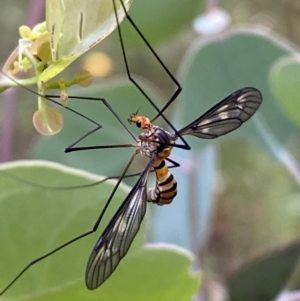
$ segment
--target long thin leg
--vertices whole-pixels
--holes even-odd
[[[131,157],[124,170],[121,176],[118,180],[105,205],[95,223],[92,229],[72,239],[51,251],[30,262],[29,264],[25,266],[15,278],[0,292],[0,296],[2,295],[17,281],[30,267],[53,254],[80,239],[88,236],[95,232],[96,232],[105,213],[114,195],[118,188],[126,173],[128,169],[132,163],[136,155],[136,153],[134,153]]]
[[[106,177],[103,179],[89,184],[85,184],[73,186],[56,186],[44,185],[32,182],[10,173],[4,170],[1,170],[0,173],[5,176],[19,182],[35,187],[43,189],[54,190],[68,190],[81,189],[93,187],[112,179],[118,179],[121,177],[119,176],[110,176]],[[142,173],[138,173],[131,174],[123,176],[123,179],[138,176]],[[172,166],[168,168],[171,168],[175,166]]]
[[[80,147],[70,148],[65,149],[65,151],[66,153],[78,151],[89,150],[103,149],[118,148],[122,148],[135,147],[135,145],[133,144],[119,144],[115,145],[106,145],[94,146]]]
[[[173,164],[172,166],[166,166],[170,169],[171,168],[175,168],[180,167],[180,164],[177,162],[169,158],[165,158],[165,160]]]
[[[86,97],[76,96],[68,96],[69,99],[87,100],[98,101],[103,103],[111,112],[121,124],[125,129],[131,136],[136,142],[137,140],[137,139],[133,133],[122,120],[119,116],[107,101],[103,98]],[[65,152],[70,152],[75,151],[73,150],[78,148],[73,148],[73,146],[74,146],[87,137],[91,134],[95,132],[95,130],[92,130],[84,135],[67,147],[66,146]],[[60,96],[54,95],[45,95],[48,97],[54,98],[58,98]]]
[[[80,116],[85,119],[96,125],[96,127],[78,139],[66,148],[65,152],[71,152],[74,146],[84,139],[92,134],[102,128],[102,125],[92,119],[77,111],[69,107],[65,107],[59,102],[53,99],[54,98],[58,98],[61,96],[55,95],[42,95],[32,90],[25,86],[22,86],[24,89],[38,96],[42,97],[59,106],[67,110],[72,112],[77,115]],[[69,100],[70,99],[89,100],[102,102],[111,112],[122,125],[135,141],[137,140],[134,134],[122,120],[108,102],[103,98],[97,98],[89,97],[89,98],[77,96],[68,96]],[[0,70],[1,73],[9,79],[18,85],[19,85],[18,81],[5,74],[4,72]]]
[[[94,150],[99,149],[118,148],[137,147],[139,147],[135,144],[117,144],[115,145],[99,145],[83,147],[70,147],[70,146],[65,149],[65,153],[73,152],[77,151]],[[72,144],[70,145],[72,146],[76,144],[80,141],[86,137],[86,135],[84,135],[84,136],[80,138],[80,140],[75,142]],[[143,139],[143,141],[154,142],[154,143],[157,142],[156,140],[152,139]],[[174,146],[174,144],[162,143],[161,142],[161,146]],[[180,147],[180,146],[181,145],[177,146]]]
[[[81,189],[93,187],[112,179],[118,179],[120,178],[119,174],[118,176],[109,176],[99,181],[94,182],[89,184],[78,185],[74,186],[52,186],[44,185],[32,182],[22,178],[14,174],[12,174],[4,170],[1,170],[0,173],[5,176],[12,179],[22,183],[43,189],[56,190],[68,190]],[[180,164],[169,158],[164,159],[172,164],[173,165],[167,166],[170,170],[170,168],[175,168],[180,167]],[[140,172],[136,173],[127,175],[124,175],[123,179],[128,178],[139,176],[142,173]],[[154,173],[154,170],[149,171]]]
[[[159,61],[163,68],[168,74],[174,82],[177,87],[175,92],[165,106],[160,111],[159,109],[152,100],[142,88],[135,80],[131,75],[128,62],[124,44],[122,36],[121,29],[117,12],[116,7],[115,0],[113,2],[115,13],[119,38],[123,57],[128,78],[151,104],[155,108],[158,113],[159,114],[150,121],[152,122],[156,120],[160,115],[165,121],[172,129],[178,137],[183,143],[183,145],[179,145],[175,144],[174,147],[186,149],[190,149],[190,147],[183,137],[181,137],[176,129],[168,119],[162,114],[177,97],[180,93],[182,89],[178,82],[165,65],[154,50],[141,32],[136,25],[127,12],[124,5],[122,0],[120,0],[122,6],[125,14],[128,20],[145,43],[154,56]]]
[[[158,115],[155,116],[151,121],[152,124],[169,106],[177,97],[181,92],[182,88],[180,84],[164,63],[160,58],[153,48],[136,25],[135,23],[126,10],[124,6],[124,4],[122,0],[121,0],[122,6],[128,20],[133,27],[144,42],[147,46],[148,48],[161,65],[162,67],[172,80],[177,87],[177,89],[176,90],[167,103],[163,108],[164,109],[159,110]]]

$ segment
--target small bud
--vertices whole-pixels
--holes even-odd
[[[66,89],[66,87],[65,82],[63,78],[62,77],[59,81],[60,90],[61,90],[60,96],[61,102],[64,107],[67,107],[68,95]]]
[[[39,35],[39,33],[33,31],[27,26],[23,25],[19,27],[19,33],[22,39],[33,40],[35,40]]]

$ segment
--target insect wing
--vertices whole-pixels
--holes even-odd
[[[140,227],[142,221],[146,212],[147,202],[146,186],[149,173],[155,158],[154,156],[148,163],[146,168],[135,185],[132,189],[115,214],[94,247],[89,259],[86,270],[86,286],[90,289],[94,289],[98,287],[113,273],[120,261],[126,254]]]
[[[262,96],[259,90],[251,87],[247,87],[236,91],[218,103],[204,114],[188,125],[179,131],[179,135],[193,135],[200,138],[211,139],[224,135],[238,128],[253,115],[262,103]]]

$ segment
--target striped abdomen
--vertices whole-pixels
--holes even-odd
[[[177,194],[177,183],[173,176],[166,165],[165,160],[157,158],[153,165],[156,175],[156,183],[155,187],[149,188],[147,191],[147,201],[157,203],[155,204],[161,205],[170,204],[173,200]]]

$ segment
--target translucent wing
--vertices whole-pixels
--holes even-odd
[[[178,132],[181,135],[193,135],[200,138],[211,139],[224,135],[238,128],[253,115],[262,103],[262,96],[259,90],[251,87],[247,87],[236,91],[221,101],[201,116]]]
[[[113,273],[120,261],[126,254],[140,227],[140,225],[146,212],[147,200],[146,189],[147,179],[155,157],[150,159],[150,160],[146,168],[135,185],[132,189],[129,194],[123,202],[98,240],[89,258],[86,270],[86,286],[90,289],[94,289],[98,287]]]

